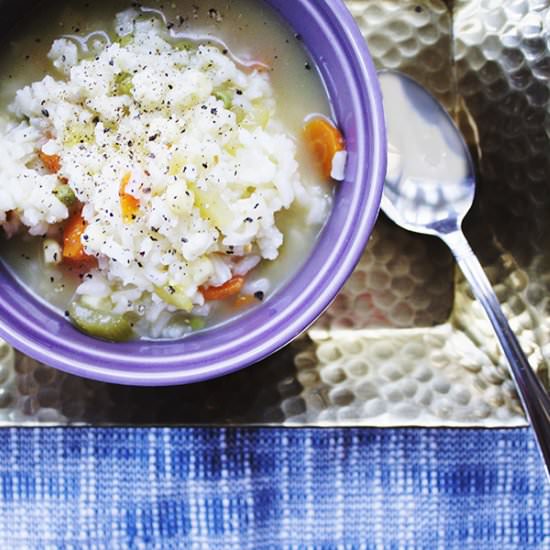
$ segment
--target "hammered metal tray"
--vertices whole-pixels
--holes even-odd
[[[330,309],[305,335],[263,363],[224,378],[192,386],[160,389],[129,388],[84,380],[41,365],[0,342],[0,425],[57,424],[177,424],[228,425],[258,424],[326,426],[517,426],[525,423],[507,368],[487,321],[454,266],[450,253],[436,240],[403,232],[382,216],[357,269]],[[550,77],[550,8],[548,0],[458,0],[452,3],[438,0],[354,0],[347,3],[361,27],[378,67],[403,69],[430,89],[456,118],[468,140],[477,163],[479,188],[475,207],[466,223],[466,232],[479,255],[532,366],[548,387],[550,348]]]

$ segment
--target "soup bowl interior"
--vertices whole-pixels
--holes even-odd
[[[18,283],[4,266],[0,264],[0,335],[21,351],[47,364],[77,375],[110,382],[137,385],[170,385],[201,381],[228,373],[257,362],[285,345],[306,329],[328,306],[353,270],[366,244],[378,214],[385,171],[386,150],[382,104],[375,70],[362,37],[351,16],[341,1],[321,2],[314,0],[264,0],[275,9],[300,37],[319,69],[337,121],[345,136],[348,155],[346,180],[338,185],[332,210],[312,252],[299,271],[262,305],[233,320],[175,341],[136,341],[125,343],[111,343],[98,340],[80,333],[65,319],[40,301],[25,287]],[[0,1],[0,7],[11,6],[3,22],[17,15],[13,3]]]

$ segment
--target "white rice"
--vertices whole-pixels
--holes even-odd
[[[159,289],[169,288],[188,301],[188,311],[201,315],[209,314],[199,287],[222,285],[236,275],[244,275],[263,260],[276,260],[284,237],[275,222],[275,214],[297,203],[304,207],[308,224],[319,224],[326,216],[330,201],[318,187],[305,189],[299,174],[294,141],[277,118],[271,83],[267,73],[242,69],[218,48],[203,45],[190,49],[179,49],[156,18],[138,17],[133,9],[118,15],[115,28],[122,39],[111,44],[96,40],[91,55],[69,38],[55,41],[48,55],[62,78],[47,77],[18,91],[10,110],[11,118],[0,121],[0,223],[13,232],[13,211],[32,235],[45,235],[51,226],[67,219],[70,211],[52,193],[63,177],[83,205],[82,215],[88,224],[82,241],[87,254],[98,258],[98,265],[79,287],[78,293],[89,298],[109,298],[115,313],[139,312],[152,321],[167,322],[164,313],[178,309],[159,296]],[[120,206],[119,190],[123,177],[131,173],[125,192],[139,200],[139,211],[135,220],[124,221]],[[48,174],[38,157],[38,151],[61,157],[60,173]],[[229,95],[231,107],[225,107],[221,91]],[[270,285],[264,282],[255,286],[267,289]]]

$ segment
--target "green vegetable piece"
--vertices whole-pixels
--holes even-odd
[[[232,104],[232,100],[233,98],[231,92],[228,90],[219,90],[213,94],[216,98],[224,103],[224,107],[227,109],[231,109]]]
[[[95,126],[92,122],[84,124],[78,123],[70,123],[67,128],[65,133],[64,144],[67,147],[74,147],[82,144],[93,143],[95,140]]]
[[[233,220],[233,216],[229,207],[218,192],[210,188],[205,189],[201,189],[192,182],[188,182],[188,189],[194,194],[195,200],[195,205],[199,210],[203,218],[212,220],[216,226],[223,230],[231,224]]]
[[[77,200],[76,196],[73,191],[71,187],[67,184],[58,184],[53,191],[53,193],[61,203],[68,207],[74,205]]]
[[[133,86],[132,75],[126,72],[122,72],[115,76],[115,93],[118,95],[130,95],[133,90]]]
[[[174,45],[176,49],[181,50],[189,51],[193,49],[194,45],[194,43],[188,40],[183,40],[178,42]]]
[[[193,331],[197,331],[202,329],[205,327],[206,323],[205,319],[203,318],[198,317],[194,317],[189,320],[189,325]]]
[[[182,288],[177,285],[168,285],[164,287],[155,287],[155,293],[164,301],[168,304],[172,305],[178,309],[189,312],[192,310],[193,306],[191,299],[187,296],[185,294]]]
[[[134,335],[130,322],[122,315],[115,314],[111,312],[98,310],[89,307],[77,301],[73,301],[70,306],[68,312],[71,320],[76,327],[81,331],[91,336],[114,342],[123,342],[132,339]]]
[[[242,108],[238,108],[236,111],[236,116],[237,124],[241,124],[244,123],[247,117],[247,113]]]
[[[134,35],[131,33],[121,37],[118,41],[121,47],[125,47],[131,44],[134,40]]]

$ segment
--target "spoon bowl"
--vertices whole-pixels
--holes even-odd
[[[411,231],[433,235],[454,230],[461,225],[463,219],[473,204],[475,189],[474,165],[466,143],[446,110],[420,84],[403,74],[391,71],[384,71],[379,74],[386,107],[386,120],[389,143],[388,152],[388,170],[382,203],[382,208],[389,217],[399,225]]]
[[[382,208],[388,217],[404,228],[415,232],[437,236],[449,246],[477,298],[485,310],[511,368],[511,373],[525,411],[533,429],[549,478],[550,474],[550,397],[531,368],[526,357],[501,308],[497,298],[480,264],[462,232],[462,222],[473,203],[475,192],[475,174],[472,159],[463,137],[451,118],[436,99],[411,78],[395,71],[384,71],[379,75],[386,114],[388,145],[388,169],[382,203]]]

